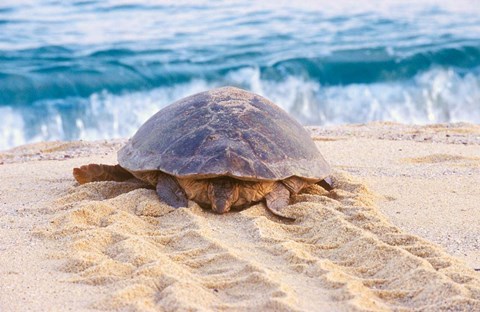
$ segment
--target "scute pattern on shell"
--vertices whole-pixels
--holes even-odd
[[[276,105],[261,96],[233,87],[224,87],[193,95],[180,100],[159,111],[146,122],[118,154],[118,159],[121,166],[131,171],[142,171],[159,170],[178,177],[192,177],[205,178],[225,175],[245,180],[279,180],[294,176],[315,180],[321,180],[329,174],[330,169],[307,132],[302,126]]]

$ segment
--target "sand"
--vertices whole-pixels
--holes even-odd
[[[309,129],[325,157],[333,166],[335,190],[328,192],[318,187],[312,187],[295,197],[287,212],[294,220],[282,219],[270,214],[261,203],[243,211],[219,216],[204,210],[191,201],[189,207],[176,210],[159,202],[154,191],[135,181],[91,183],[79,186],[70,175],[73,167],[92,162],[115,163],[115,152],[125,141],[38,143],[0,153],[0,311],[83,311],[106,310],[139,311],[245,310],[306,311],[439,311],[443,310],[466,311],[480,310],[480,147],[480,126],[466,124],[411,126],[387,123],[373,124]]]

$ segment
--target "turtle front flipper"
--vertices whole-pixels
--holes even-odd
[[[183,189],[179,184],[176,179],[176,178],[170,175],[159,172],[158,177],[156,191],[161,201],[165,202],[166,204],[175,208],[183,207],[187,207],[188,203],[187,195]]]
[[[290,218],[284,214],[282,210],[289,205],[290,197],[290,192],[284,184],[280,182],[276,182],[271,192],[265,196],[267,208],[274,214],[283,217]]]
[[[133,175],[118,164],[113,166],[112,165],[96,164],[90,164],[73,169],[73,176],[80,184],[84,184],[89,182],[100,181],[116,181],[121,182],[133,178]]]
[[[292,194],[296,194],[300,192],[303,188],[309,184],[306,180],[295,176],[286,179],[282,181],[282,182],[290,192]]]

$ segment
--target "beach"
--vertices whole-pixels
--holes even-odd
[[[127,140],[115,140],[36,143],[0,152],[0,311],[83,311],[106,310],[139,311],[217,310],[334,311],[441,311],[480,311],[480,175],[480,126],[466,123],[411,126],[393,123],[369,123],[356,125],[308,128],[321,152],[333,168],[334,191],[328,192],[319,187],[311,187],[294,197],[287,212],[292,219],[279,218],[269,213],[262,202],[243,211],[217,215],[190,202],[188,208],[174,209],[161,203],[153,190],[136,181],[88,183],[80,186],[72,177],[72,168],[89,163],[116,164],[116,152]]]
[[[480,311],[480,15],[469,0],[444,1],[422,0],[304,2],[224,1],[7,1],[0,3],[0,284],[0,311],[455,311]],[[286,178],[284,183],[235,183],[225,178],[202,183],[181,178],[187,197],[222,211],[235,199],[235,205],[267,196],[271,210],[262,201],[246,209],[219,215],[186,199],[167,176],[147,175],[159,185],[161,202],[155,188],[135,179],[78,184],[72,169],[93,163],[117,165],[117,152],[137,132],[139,140],[124,156],[140,167],[120,162],[131,170],[162,168],[167,173],[185,177],[225,173],[247,180]],[[305,127],[331,168],[332,191],[312,184],[297,194],[302,182],[324,179],[325,162],[309,162],[320,157],[301,127]],[[215,94],[228,85],[260,96],[242,104],[231,89],[222,97]],[[280,109],[260,108],[267,99]],[[160,164],[152,164],[159,150],[163,152]],[[162,118],[147,124],[159,110]],[[232,110],[223,112],[223,103],[228,103]]]

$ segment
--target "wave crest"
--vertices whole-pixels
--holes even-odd
[[[84,139],[88,140],[131,136],[137,128],[159,109],[182,97],[222,85],[232,85],[244,88],[267,97],[287,111],[305,125],[327,125],[349,123],[362,123],[381,120],[408,123],[433,123],[462,121],[476,123],[480,123],[480,70],[465,74],[449,69],[436,68],[416,75],[412,79],[368,84],[332,85],[323,85],[316,81],[295,76],[291,76],[281,81],[263,79],[261,68],[244,68],[226,73],[222,84],[200,79],[145,91],[130,92],[115,94],[105,91],[97,92],[87,97],[68,97],[63,99],[38,101],[29,106],[0,107],[2,118],[0,125],[0,150],[31,142],[49,140],[73,140]]]
[[[15,68],[4,67],[4,73],[0,72],[0,105],[28,105],[34,102],[46,99],[57,99],[69,97],[86,97],[105,90],[113,94],[150,90],[156,88],[165,88],[179,84],[187,84],[195,80],[202,80],[209,84],[229,84],[227,77],[242,69],[249,70],[252,66],[258,68],[262,81],[273,81],[282,83],[294,77],[328,86],[348,86],[354,84],[369,84],[407,80],[433,68],[451,68],[460,74],[471,71],[480,66],[480,46],[468,45],[457,47],[448,47],[433,51],[424,49],[416,52],[403,52],[386,48],[337,51],[326,56],[308,58],[304,57],[283,59],[266,65],[260,56],[254,56],[246,52],[244,59],[240,54],[215,56],[209,60],[167,60],[174,51],[165,50],[137,51],[122,49],[110,49],[97,51],[81,57],[76,56],[73,51],[56,46],[13,52],[0,52],[0,60],[8,60]],[[32,62],[32,57],[39,64],[27,72],[21,70],[21,64]]]

